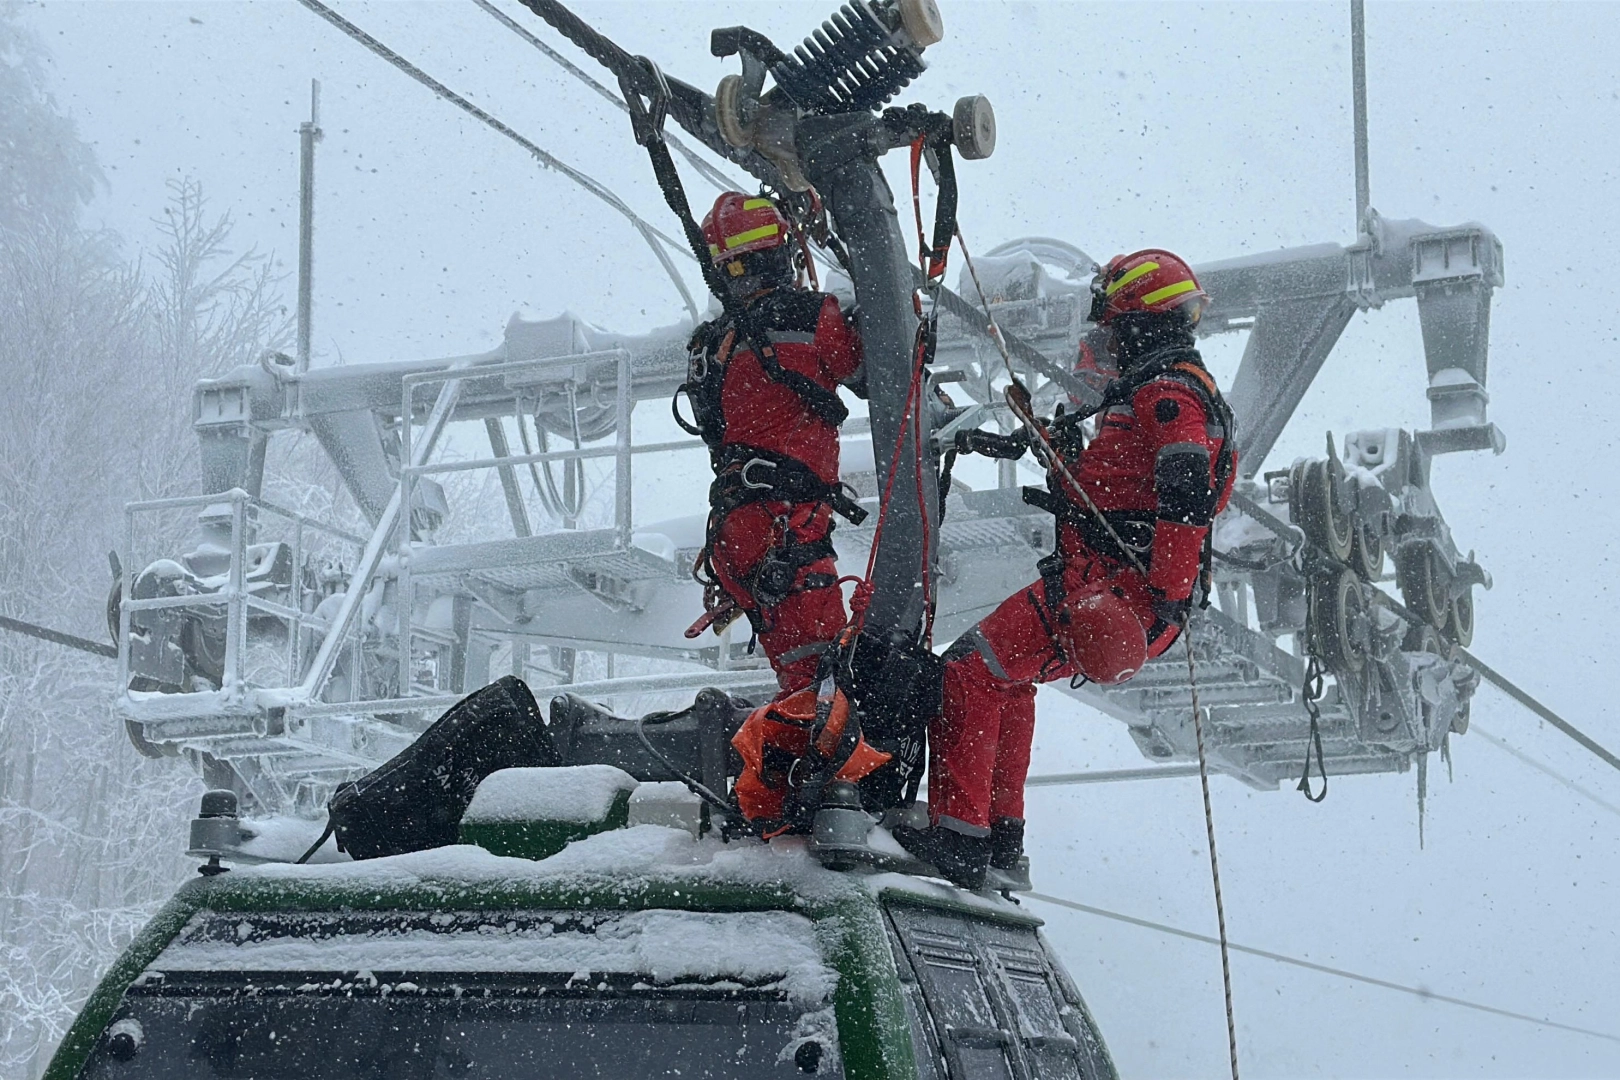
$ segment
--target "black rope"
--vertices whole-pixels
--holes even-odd
[[[734,814],[735,808],[699,781],[691,777],[674,765],[669,758],[654,746],[645,730],[646,723],[666,723],[680,716],[681,712],[664,711],[644,715],[636,720],[636,730],[639,738],[646,750],[676,778],[707,803],[727,815]]]
[[[1328,795],[1328,775],[1325,768],[1325,760],[1320,728],[1319,700],[1324,692],[1324,676],[1318,660],[1313,654],[1308,660],[1302,688],[1302,701],[1309,716],[1310,726],[1302,774],[1297,789],[1311,802],[1320,804]],[[1313,794],[1311,783],[1311,759],[1313,751],[1316,757],[1317,769],[1321,782],[1320,794]]]
[[[319,837],[294,863],[299,864],[305,864],[325,843],[328,838],[332,836],[335,830],[335,821],[329,817],[326,827]]]
[[[0,615],[0,629],[6,629],[52,643],[103,657],[114,658],[118,657],[118,649],[114,646],[58,631],[45,627]]]

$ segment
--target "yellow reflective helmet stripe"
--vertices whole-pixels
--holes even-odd
[[[772,200],[765,198],[746,199],[742,205],[742,210],[747,211],[769,208],[773,208]]]
[[[1141,302],[1146,306],[1150,306],[1161,301],[1186,293],[1195,291],[1199,288],[1194,280],[1184,280],[1143,295]]]
[[[707,246],[712,259],[713,258],[718,258],[721,252],[720,248],[717,245],[711,244]]]
[[[725,238],[725,245],[728,250],[762,239],[778,235],[780,230],[779,226],[773,223],[730,236]]]
[[[1111,297],[1120,290],[1142,277],[1159,269],[1160,265],[1156,262],[1149,261],[1132,268],[1117,280],[1107,286],[1105,295]]]

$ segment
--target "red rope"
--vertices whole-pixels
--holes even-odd
[[[910,144],[910,174],[912,190],[912,197],[918,242],[919,261],[927,275],[928,269],[929,251],[922,217],[920,201],[920,166],[925,146],[925,137],[919,137]]]

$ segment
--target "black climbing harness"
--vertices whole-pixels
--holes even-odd
[[[781,288],[738,307],[745,317],[741,321],[731,313],[697,327],[688,346],[688,375],[672,399],[672,413],[683,430],[704,440],[713,458],[723,447],[726,428],[721,396],[731,364],[739,351],[755,356],[765,377],[791,390],[814,417],[836,430],[847,419],[848,410],[837,394],[802,373],[784,367],[776,355],[775,344],[781,338],[815,333],[825,294]],[[693,409],[691,422],[680,414],[679,397],[685,394]]]
[[[689,376],[672,401],[672,412],[679,426],[706,442],[716,474],[704,547],[694,563],[692,574],[713,595],[718,582],[711,562],[716,532],[727,513],[747,503],[769,500],[793,503],[822,502],[857,525],[867,515],[837,483],[824,482],[806,465],[784,455],[750,447],[726,446],[722,394],[729,363],[740,349],[753,354],[767,378],[790,389],[818,419],[836,429],[849,413],[836,393],[780,363],[774,346],[780,335],[814,333],[824,296],[793,290],[777,291],[749,302],[734,295],[710,259],[707,244],[689,206],[681,179],[661,131],[670,91],[662,75],[652,61],[637,57],[639,80],[624,72],[619,78],[637,142],[646,148],[665,202],[676,215],[709,288],[722,307],[723,317],[697,327],[689,347]],[[761,610],[776,606],[792,592],[835,585],[837,580],[821,581],[829,575],[801,575],[802,568],[832,553],[830,538],[804,544],[794,542],[791,528],[784,528],[783,542],[774,546],[755,571],[753,584],[765,589],[754,609],[747,612],[756,634],[766,631]],[[680,413],[679,397],[684,393],[692,404],[693,418],[689,423]],[[643,96],[635,82],[645,82],[654,92]]]
[[[1197,352],[1191,348],[1169,350],[1110,382],[1097,409],[1060,415],[1054,420],[1050,436],[1053,452],[1066,461],[1075,461],[1084,447],[1082,421],[1118,406],[1128,406],[1140,390],[1156,380],[1169,379],[1188,389],[1200,400],[1211,427],[1219,430],[1220,447],[1213,462],[1212,479],[1205,504],[1195,509],[1197,519],[1208,525],[1212,521],[1220,499],[1234,478],[1236,463],[1233,434],[1235,425],[1230,406],[1209,381]],[[1132,565],[1145,573],[1150,564],[1157,514],[1152,511],[1100,511],[1094,507],[1078,505],[1067,493],[1069,480],[1049,473],[1047,487],[1026,486],[1021,491],[1024,502],[1053,514],[1058,524],[1076,528],[1083,543],[1093,552],[1117,564]],[[1207,608],[1212,591],[1213,528],[1207,530],[1200,559],[1200,607]],[[1060,544],[1040,565],[1048,596],[1061,594],[1063,558]],[[1166,628],[1179,620],[1159,616]]]
[[[715,481],[710,485],[710,506],[721,517],[741,506],[760,501],[778,501],[788,503],[825,503],[835,512],[855,525],[861,525],[869,513],[855,501],[844,484],[824,480],[803,462],[786,454],[737,444],[726,447],[717,455]]]

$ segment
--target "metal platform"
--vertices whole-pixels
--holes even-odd
[[[605,333],[570,315],[541,323],[511,322],[502,347],[481,356],[339,367],[300,374],[271,361],[200,383],[195,395],[208,494],[130,506],[119,619],[121,712],[143,753],[185,753],[212,776],[227,775],[266,807],[315,810],[333,785],[387,760],[457,697],[503,672],[600,700],[687,695],[708,684],[758,698],[774,692],[773,677],[740,633],[690,642],[681,633],[701,609],[701,592],[690,576],[694,522],[637,523],[633,466],[638,456],[698,447],[696,440],[637,443],[633,416],[638,402],[664,400],[685,374],[684,325],[633,338]],[[1379,615],[1374,574],[1347,588],[1336,626],[1358,637],[1318,703],[1324,756],[1331,774],[1402,770],[1466,726],[1468,681],[1446,657],[1447,618],[1484,574],[1457,553],[1426,481],[1433,453],[1502,446],[1485,417],[1485,331],[1491,289],[1501,281],[1501,245],[1480,226],[1449,230],[1372,219],[1369,232],[1351,246],[1324,245],[1197,268],[1214,299],[1207,332],[1246,331],[1249,341],[1233,388],[1246,479],[1219,532],[1239,565],[1221,564],[1215,606],[1194,621],[1192,637],[1213,768],[1264,789],[1298,776],[1311,730],[1301,693],[1308,652],[1322,653],[1321,568],[1301,547],[1325,514],[1393,554],[1407,600],[1420,550],[1437,632],[1412,645]],[[1415,296],[1423,322],[1434,430],[1351,434],[1343,450],[1284,477],[1253,476],[1354,311]],[[951,492],[940,532],[937,640],[945,644],[1035,577],[1034,561],[1052,547],[1052,518],[1021,501],[1015,469],[1002,466],[996,488]],[[978,269],[1041,401],[1082,392],[1067,368],[1080,340],[1090,260],[1070,244],[1024,239],[987,253]],[[1146,758],[1169,763],[1195,759],[1186,663],[1179,645],[1121,688],[1060,688],[1125,724]],[[258,496],[266,439],[310,431],[333,461],[372,531],[365,536],[271,506]],[[1003,379],[978,317],[947,307],[933,378],[958,400],[934,425],[996,423]],[[539,520],[523,472],[596,458],[613,461],[614,520],[600,529]],[[458,513],[455,475],[497,473],[509,514],[477,525],[489,538],[466,544],[436,544],[439,528]],[[835,534],[842,566],[863,566],[876,520]],[[188,516],[199,540],[186,556],[153,547],[175,531],[176,515]],[[512,453],[531,423],[553,441],[535,452]],[[708,478],[695,455],[690,496],[700,506]],[[489,455],[468,459],[464,449],[483,429]],[[460,454],[443,451],[453,425]]]

